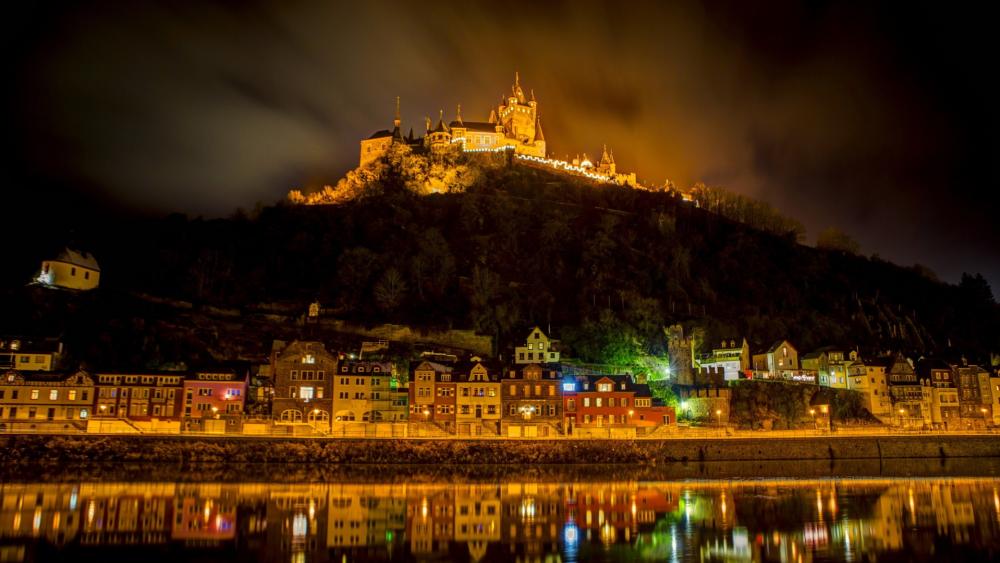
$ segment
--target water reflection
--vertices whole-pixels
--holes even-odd
[[[884,556],[905,559],[989,559],[1000,551],[1000,481],[993,479],[854,479],[798,481],[670,482],[612,481],[608,482],[348,483],[323,484],[137,483],[5,483],[0,486],[0,561],[41,560],[53,558],[147,558],[282,561],[377,561],[384,560],[562,562],[591,560],[754,561],[872,560]]]

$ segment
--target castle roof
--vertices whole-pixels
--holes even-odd
[[[536,117],[536,126],[535,141],[545,141],[544,136],[542,128],[540,121],[540,117]]]
[[[443,117],[441,117],[436,127],[432,132],[435,133],[442,132],[446,133],[449,132],[448,127],[444,124],[443,119]]]
[[[470,131],[491,132],[495,132],[496,126],[494,123],[485,122],[459,121],[453,121],[448,125],[453,128],[457,127],[460,128],[464,128]]]
[[[369,140],[374,139],[392,137],[393,133],[388,129],[384,129],[375,132],[368,138]]]

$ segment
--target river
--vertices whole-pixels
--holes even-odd
[[[690,464],[640,469],[618,466],[525,467],[242,467],[101,466],[25,468],[6,473],[0,483],[0,561],[333,561],[506,561],[552,563],[580,561],[780,561],[784,562],[906,560],[972,561],[1000,559],[1000,481],[996,459],[954,464],[902,462],[891,468],[880,465],[783,464],[764,467],[753,464]]]

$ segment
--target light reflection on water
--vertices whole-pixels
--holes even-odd
[[[260,561],[508,561],[554,563],[578,561],[786,561],[903,559],[988,560],[1000,555],[1000,480],[993,478],[715,481],[537,481],[305,483],[127,482],[2,483],[0,489],[0,561],[67,559],[180,559]]]

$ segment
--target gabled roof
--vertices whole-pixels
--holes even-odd
[[[371,135],[368,139],[369,140],[383,138],[391,138],[393,135],[392,131],[387,129],[377,131]]]
[[[767,351],[766,353],[771,353],[775,352],[784,344],[786,344],[794,349],[794,347],[791,343],[784,339],[780,339],[782,340],[775,341]]]
[[[411,362],[409,372],[412,375],[416,370],[429,368],[437,373],[451,373],[453,368],[430,360],[424,360],[417,362]],[[421,367],[426,365],[426,368]]]
[[[95,258],[89,252],[74,250],[66,247],[57,257],[55,261],[62,262],[90,269],[96,271],[100,271],[100,268]]]

